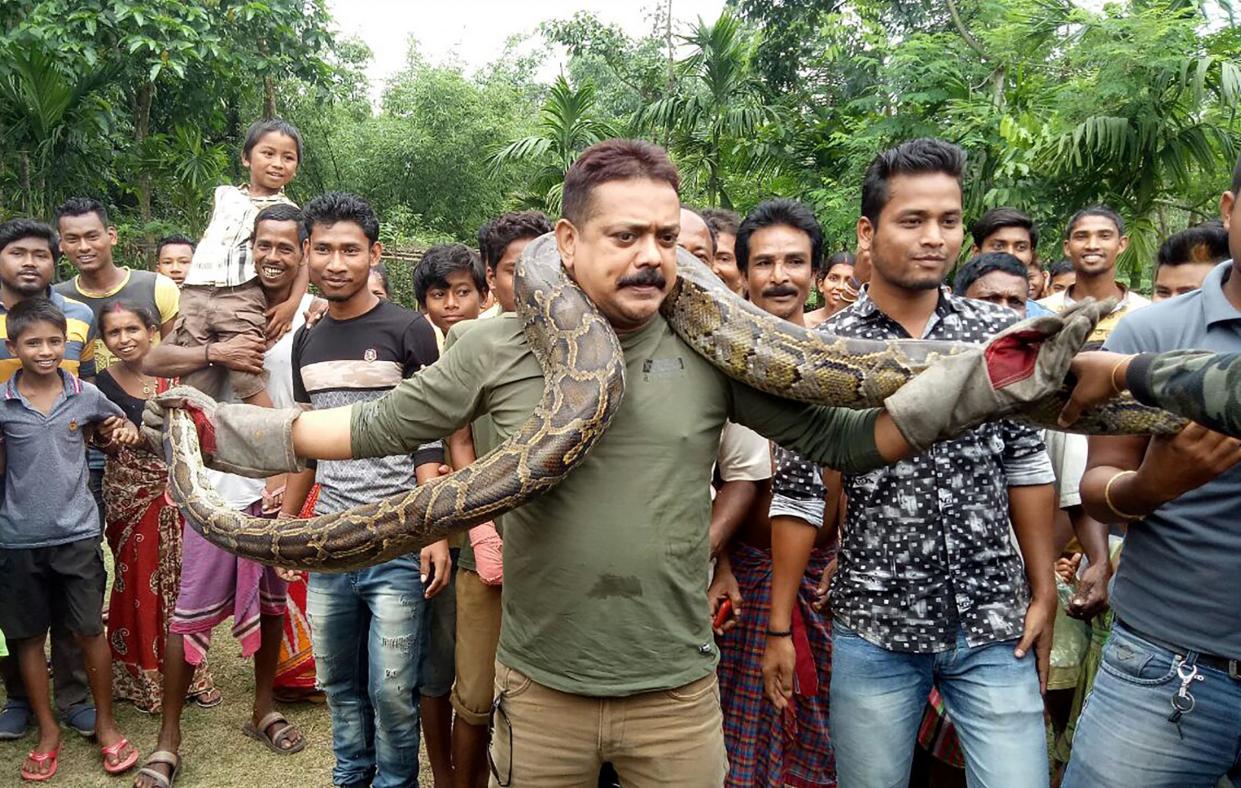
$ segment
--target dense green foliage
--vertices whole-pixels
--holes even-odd
[[[998,204],[1014,205],[1035,214],[1044,229],[1043,257],[1056,257],[1064,218],[1083,204],[1107,200],[1131,221],[1133,244],[1123,263],[1135,283],[1149,266],[1158,238],[1208,216],[1241,148],[1237,113],[1241,92],[1241,31],[1232,25],[1230,4],[1164,0],[1132,0],[1089,11],[1068,0],[786,0],[732,0],[718,20],[676,20],[656,11],[648,35],[634,37],[587,14],[545,22],[475,74],[455,64],[429,64],[411,47],[406,67],[373,98],[363,72],[371,55],[363,44],[336,36],[322,0],[7,0],[0,8],[0,215],[46,215],[61,198],[82,193],[104,196],[131,240],[173,227],[200,232],[214,183],[240,178],[238,148],[248,121],[275,112],[298,124],[306,138],[305,164],[289,191],[298,200],[328,189],[349,189],[369,197],[380,211],[386,242],[402,245],[452,239],[470,242],[481,222],[507,208],[534,206],[556,211],[563,169],[590,142],[612,134],[642,135],[669,147],[683,171],[686,201],[746,209],[768,195],[789,195],[814,204],[834,248],[851,246],[861,173],[875,152],[906,137],[933,134],[960,142],[971,154],[966,201],[970,217]],[[569,54],[563,75],[540,80],[547,57],[560,47]]]

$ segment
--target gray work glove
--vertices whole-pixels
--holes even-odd
[[[1048,396],[1061,389],[1073,358],[1078,353],[1098,321],[1114,309],[1115,299],[1099,302],[1088,299],[1060,315],[1035,317],[1012,325],[975,350],[941,358],[885,400],[885,407],[908,444],[921,452],[937,441],[954,437],[983,422],[1014,413],[1027,404]]]
[[[256,478],[264,478],[277,474],[304,470],[305,466],[295,455],[292,444],[292,426],[302,411],[298,409],[276,409],[240,404],[221,404],[194,388],[187,386],[177,386],[147,401],[143,415],[142,436],[162,455],[166,408],[183,408],[188,412],[197,429],[204,464],[216,470]]]

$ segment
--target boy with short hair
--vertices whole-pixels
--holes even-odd
[[[193,240],[182,234],[176,233],[162,237],[157,243],[156,254],[157,259],[156,272],[170,278],[179,288],[183,286],[191,266],[196,246]]]
[[[456,609],[455,679],[450,700],[457,716],[452,731],[453,765],[459,786],[485,786],[487,781],[488,716],[494,692],[494,667],[501,619],[502,542],[493,523],[487,522],[471,528],[459,554],[456,584]],[[515,319],[514,276],[517,261],[530,242],[554,229],[547,216],[538,211],[508,212],[480,227],[478,237],[480,254],[485,268],[488,288],[495,296],[500,319]],[[493,429],[486,417],[454,434],[448,442],[452,466],[458,470],[477,459],[472,431]],[[456,340],[470,325],[464,325],[451,334]]]
[[[106,576],[99,544],[101,535],[95,501],[87,489],[86,443],[99,433],[103,444],[135,445],[139,439],[136,429],[96,387],[60,370],[68,331],[65,314],[48,299],[39,297],[19,302],[7,314],[8,351],[20,359],[22,369],[5,384],[0,402],[0,428],[3,432],[7,493],[0,508],[0,598],[10,602],[0,606],[0,627],[14,646],[30,704],[38,722],[39,742],[21,767],[23,780],[44,782],[57,772],[60,734],[51,706],[44,644],[53,616],[61,616],[82,647],[96,710],[96,731],[107,773],[120,774],[134,766],[139,753],[120,732],[112,713],[111,659],[101,617]]]
[[[481,308],[481,304],[488,291],[487,279],[480,258],[463,244],[435,245],[427,250],[413,273],[413,290],[419,308],[437,329],[437,338],[442,348],[443,338],[451,327],[462,320],[478,318]]]
[[[260,340],[275,340],[288,331],[308,284],[308,275],[303,268],[287,301],[269,306],[257,276],[251,246],[251,236],[257,214],[267,207],[281,203],[294,204],[284,195],[284,187],[293,179],[302,160],[302,139],[297,129],[281,119],[257,120],[249,129],[243,146],[242,163],[250,172],[249,184],[239,187],[224,184],[215,189],[212,218],[193,256],[192,264],[182,287],[181,317],[176,326],[174,343],[187,347],[202,347],[205,357],[208,345],[243,333]],[[226,374],[234,392],[243,402],[271,407],[263,376],[229,369]],[[209,367],[184,377],[182,382],[218,396],[221,370]]]
[[[455,674],[456,589],[452,577],[450,564],[447,568],[450,580],[443,593],[429,600],[426,619],[421,713],[428,756],[438,784],[452,775],[451,733],[452,707],[449,698]],[[481,260],[472,250],[461,244],[435,246],[427,250],[413,274],[413,289],[418,306],[435,328],[439,348],[443,348],[445,335],[455,324],[479,318],[488,285]],[[454,546],[451,559],[455,561],[458,555]],[[453,440],[458,443],[463,436],[456,435]]]

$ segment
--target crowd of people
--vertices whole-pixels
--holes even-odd
[[[986,342],[1025,317],[1067,322],[1079,303],[1115,299],[1085,341],[1109,397],[1145,378],[1144,354],[1187,349],[1241,352],[1241,162],[1220,199],[1220,218],[1169,236],[1158,251],[1151,301],[1117,280],[1117,260],[1128,244],[1123,217],[1103,204],[1081,208],[1050,245],[1027,213],[997,206],[967,224],[962,202],[965,151],[939,139],[913,139],[875,157],[864,178],[856,238],[826,238],[810,207],[790,199],[765,200],[746,215],[682,205],[676,168],[656,145],[613,139],[587,149],[566,173],[561,219],[530,211],[503,214],[479,229],[477,251],[459,243],[428,248],[412,275],[416,310],[392,302],[376,213],[361,196],[327,192],[298,207],[284,195],[304,156],[299,131],[279,119],[252,125],[240,154],[250,182],[218,187],[204,236],[161,239],[154,273],[116,263],[117,233],[102,202],[83,196],[61,204],[50,224],[22,217],[0,223],[0,424],[5,472],[0,521],[0,637],[5,694],[0,739],[38,738],[19,770],[24,781],[49,781],[59,770],[60,723],[97,741],[106,773],[136,772],[135,788],[170,788],[179,777],[184,706],[221,703],[208,657],[213,633],[227,619],[255,673],[248,737],[281,757],[304,751],[308,739],[276,706],[325,699],[331,715],[334,786],[417,786],[422,741],[435,786],[934,786],[1215,786],[1241,764],[1241,621],[1234,588],[1241,546],[1241,442],[1192,422],[1175,436],[1082,436],[1002,419],[954,373],[916,377],[880,410],[852,411],[795,404],[732,381],[687,347],[657,310],[674,281],[678,246],[702,260],[731,291],[788,323],[842,337]],[[206,395],[194,414],[213,467],[262,470],[266,478],[207,471],[227,506],[259,517],[304,518],[370,504],[475,462],[516,430],[538,405],[545,383],[516,311],[515,266],[529,242],[551,232],[567,270],[615,329],[625,356],[626,395],[607,433],[566,480],[540,498],[466,533],[369,568],[334,574],[269,568],[227,553],[190,529],[168,497],[165,457],[139,428],[158,422],[178,381]],[[115,722],[116,700],[161,717],[158,739],[144,755]],[[52,282],[62,255],[77,275]],[[1065,258],[1048,265],[1038,251],[1061,246]],[[104,543],[113,560],[107,600]]]

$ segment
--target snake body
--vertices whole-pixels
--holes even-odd
[[[266,564],[317,571],[344,571],[381,563],[516,508],[554,486],[582,460],[606,430],[619,407],[624,389],[624,356],[614,331],[563,269],[551,234],[531,243],[517,266],[518,308],[528,343],[543,370],[546,383],[541,401],[519,430],[472,465],[376,503],[302,520],[272,520],[248,516],[229,508],[209,483],[193,421],[181,410],[170,410],[166,430],[171,496],[192,526],[209,541],[237,555]],[[907,340],[875,341],[844,338],[808,331],[771,316],[727,290],[701,261],[678,249],[678,281],[660,309],[676,333],[725,374],[767,392],[808,403],[851,408],[873,407],[942,355],[962,352],[971,345]],[[1185,420],[1123,398],[1086,414],[1076,428],[1085,432],[1111,434],[1172,432]],[[1027,409],[1019,418],[1033,424],[1054,426],[1063,393]]]

